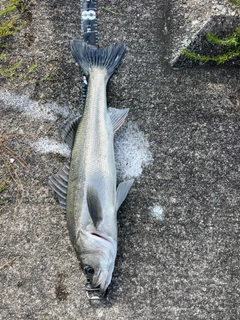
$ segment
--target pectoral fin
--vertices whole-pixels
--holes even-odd
[[[97,193],[94,189],[89,187],[87,190],[87,203],[89,212],[94,225],[97,229],[98,224],[102,221],[102,209],[100,200]]]
[[[124,121],[128,114],[129,110],[128,108],[124,109],[107,108],[109,109],[108,110],[112,124],[113,129],[114,133],[123,125]]]
[[[116,211],[117,211],[125,199],[134,181],[134,179],[130,179],[132,180],[125,181],[120,183],[118,186],[116,194]]]

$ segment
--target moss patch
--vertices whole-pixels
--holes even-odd
[[[205,63],[209,62],[213,62],[219,65],[219,64],[223,64],[228,61],[239,57],[240,55],[240,27],[237,27],[231,35],[227,37],[223,38],[211,32],[207,32],[206,35],[206,39],[210,44],[220,46],[224,51],[223,53],[216,55],[212,56],[208,55],[201,55],[185,49],[182,50],[182,54],[189,58],[193,60],[198,61]],[[238,8],[240,8],[240,1],[238,0],[227,0],[231,3],[234,4]]]
[[[3,8],[0,11],[1,22],[0,23],[0,59],[2,63],[2,68],[0,65],[0,76],[13,78],[16,74],[16,70],[21,66],[21,60],[14,63],[9,63],[7,55],[5,52],[6,50],[11,48],[11,37],[15,35],[18,31],[22,29],[27,22],[28,11],[33,2],[34,1],[28,0],[5,0],[2,4]],[[7,65],[9,67],[3,67]]]

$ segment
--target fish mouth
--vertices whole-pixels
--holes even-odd
[[[106,291],[102,292],[100,289],[100,285],[96,287],[95,288],[89,280],[88,279],[85,290],[88,300],[102,300],[106,299],[106,297],[108,289]]]
[[[97,232],[91,232],[92,235],[96,236],[105,240],[109,242],[109,240],[101,234]]]

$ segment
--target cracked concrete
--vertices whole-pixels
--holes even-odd
[[[105,46],[115,41],[124,42],[128,49],[123,62],[110,81],[108,88],[108,103],[110,107],[130,108],[128,120],[136,123],[149,142],[153,160],[136,180],[118,215],[119,241],[116,264],[106,303],[88,303],[84,292],[85,278],[80,270],[68,236],[65,217],[56,204],[56,197],[47,185],[48,177],[65,163],[65,158],[57,153],[39,154],[31,146],[34,141],[43,137],[60,141],[60,129],[69,116],[59,113],[55,120],[31,117],[0,98],[1,120],[0,124],[1,178],[8,181],[5,189],[1,192],[0,233],[0,267],[1,286],[0,319],[11,319],[122,319],[235,320],[240,318],[239,297],[239,146],[239,70],[235,68],[203,66],[196,68],[183,68],[173,69],[170,64],[173,54],[179,50],[183,39],[191,36],[191,32],[187,33],[196,20],[203,21],[214,9],[230,10],[227,1],[205,1],[200,4],[195,1],[133,1],[99,0],[99,45]],[[79,10],[79,1],[45,0],[36,3],[31,7],[32,21],[10,40],[12,47],[7,52],[6,66],[21,60],[22,65],[13,79],[1,78],[1,94],[6,90],[13,94],[25,95],[43,107],[54,103],[69,110],[70,118],[82,112],[81,95],[81,74],[70,53],[69,40],[80,37]],[[152,210],[155,206],[163,210],[163,219],[152,216]],[[26,71],[35,62],[37,70],[26,79]],[[109,8],[123,15],[107,13],[102,7]]]

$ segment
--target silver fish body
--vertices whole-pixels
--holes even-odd
[[[113,140],[114,132],[122,125],[129,109],[121,109],[107,108],[106,91],[106,86],[109,78],[119,64],[126,48],[120,44],[116,44],[104,49],[97,49],[78,40],[74,40],[71,44],[73,55],[88,77],[88,88],[84,111],[83,115],[75,133],[70,134],[74,139],[70,165],[66,169],[69,170],[66,201],[66,215],[70,238],[82,267],[94,287],[100,286],[100,291],[105,292],[111,280],[117,251],[117,211],[132,185],[133,180],[123,182],[116,188],[117,183]],[[61,173],[49,180],[55,191],[61,187],[55,185],[62,179]]]
[[[88,86],[88,93],[84,113],[76,133],[74,145],[72,152],[68,184],[67,203],[67,218],[71,238],[75,239],[80,229],[88,227],[92,222],[91,216],[82,214],[88,210],[87,196],[94,197],[96,194],[101,200],[101,206],[96,210],[101,210],[101,217],[108,221],[108,227],[102,221],[98,221],[98,230],[107,234],[116,240],[115,220],[116,176],[113,142],[113,132],[110,117],[107,111],[105,89],[105,80],[106,74],[105,70],[94,69],[90,77]],[[105,213],[103,217],[102,212]]]

